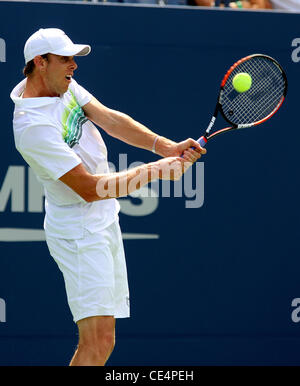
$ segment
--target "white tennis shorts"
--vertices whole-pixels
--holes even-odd
[[[76,239],[72,240],[64,239],[59,239],[46,235],[47,244],[51,255],[54,259],[62,273],[64,278],[68,302],[75,323],[79,320],[88,317],[109,315],[118,318],[122,318],[129,317],[129,294],[126,264],[122,236],[118,221],[117,221],[99,233],[91,233],[87,231],[82,239]]]

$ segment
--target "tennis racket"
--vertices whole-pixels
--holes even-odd
[[[234,63],[228,71],[222,80],[215,110],[213,115],[204,135],[197,140],[203,148],[209,140],[219,135],[232,130],[246,128],[258,125],[272,117],[281,106],[287,94],[287,78],[283,69],[277,61],[269,56],[261,54],[254,54],[243,58]],[[233,77],[240,73],[248,73],[252,79],[252,84],[248,91],[242,92],[237,92],[233,86]],[[219,111],[230,126],[214,132],[212,131]]]

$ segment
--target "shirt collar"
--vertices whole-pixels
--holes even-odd
[[[11,99],[12,99],[16,106],[32,108],[30,107],[39,107],[55,103],[62,98],[58,97],[42,97],[26,98],[22,98],[21,96],[24,91],[26,85],[27,79],[28,78],[25,78],[19,83],[15,86],[10,95]]]

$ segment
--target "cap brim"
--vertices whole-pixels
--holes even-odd
[[[77,48],[80,48],[80,51],[76,54],[74,55],[79,56],[85,56],[89,54],[91,50],[91,47],[88,45],[75,45],[79,47]]]
[[[71,46],[66,47],[53,51],[48,53],[50,53],[58,55],[67,56],[85,56],[89,54],[91,50],[91,47],[88,45],[74,44]]]

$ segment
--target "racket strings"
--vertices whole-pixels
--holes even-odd
[[[244,112],[246,117],[252,122],[258,119],[251,117],[253,115],[259,119],[261,114],[266,115],[274,109],[281,98],[284,89],[278,86],[278,67],[271,62],[264,60],[263,61],[264,66],[261,66],[262,58],[254,58],[257,60],[251,60],[244,63],[243,69],[236,69],[235,72],[245,72],[250,73],[252,80],[252,86],[248,93],[243,93],[236,95],[241,98],[235,99],[235,107],[239,107],[239,99],[244,100],[245,112],[240,109],[240,112]],[[283,78],[282,77],[280,70],[279,71],[279,79]],[[274,72],[276,68],[277,72]],[[259,64],[259,67],[256,65]]]
[[[265,61],[265,71],[262,71],[263,75],[254,85],[254,94],[259,87],[263,91],[265,95],[263,103],[257,103],[256,109],[257,107],[256,113],[258,117],[265,116],[269,115],[276,107],[281,99],[284,92],[284,82],[281,71],[278,68],[273,62],[269,62]],[[271,87],[269,86],[271,81]],[[255,68],[252,70],[255,71]]]
[[[285,91],[286,84],[281,70],[272,60],[267,57],[261,56],[254,56],[235,67],[229,76],[223,88],[221,99],[222,110],[227,119],[237,125],[257,122],[265,118],[275,110],[281,101]],[[242,72],[248,73],[252,79],[252,84],[249,90],[239,94],[234,88],[232,82],[234,76]]]
[[[278,87],[278,73],[274,73],[274,66],[270,66],[268,62],[264,62],[265,68],[259,67],[259,73],[257,73],[257,67],[251,60],[247,63],[246,61],[243,71],[250,73],[252,80],[252,84],[250,92],[246,94],[247,93],[238,94],[238,98],[232,106],[237,110],[237,116],[240,121],[244,119],[249,122],[254,122],[262,118],[272,112],[280,100],[283,93],[283,88]],[[243,108],[240,104],[239,98],[244,103]]]

